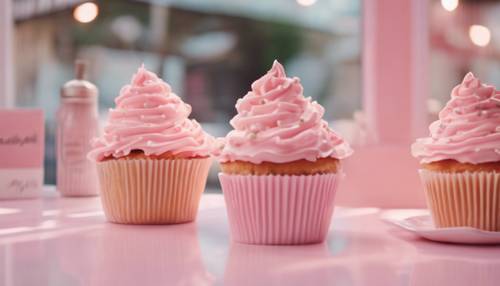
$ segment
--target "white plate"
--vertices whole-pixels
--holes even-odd
[[[437,228],[434,225],[430,215],[422,215],[412,216],[405,218],[400,218],[387,214],[381,216],[382,219],[424,238],[435,241],[452,243],[467,244],[500,244],[500,232],[491,232],[469,227]]]

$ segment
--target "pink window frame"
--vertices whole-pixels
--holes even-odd
[[[359,206],[398,207],[424,207],[425,201],[418,175],[418,162],[410,155],[410,145],[416,138],[426,134],[427,119],[426,104],[429,86],[427,77],[429,45],[428,34],[428,0],[363,0],[363,53],[362,57],[363,73],[363,109],[365,113],[368,136],[368,142],[362,146],[355,146],[355,154],[346,160],[345,171],[347,175],[339,192],[338,200],[340,204]]]

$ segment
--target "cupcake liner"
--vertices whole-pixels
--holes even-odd
[[[211,158],[203,158],[199,159],[184,159],[162,160],[143,159],[131,160],[111,160],[98,163],[97,167],[101,189],[101,199],[105,214],[108,220],[115,223],[138,224],[169,224],[189,222],[195,220],[201,195],[204,190],[208,173],[211,163]]]
[[[318,243],[324,241],[328,232],[334,207],[334,200],[339,180],[341,176],[334,173],[328,174],[306,175],[299,176],[289,175],[280,176],[276,175],[231,175],[220,173],[219,177],[227,207],[229,223],[232,239],[237,242],[252,244],[299,244]]]
[[[500,173],[494,172],[472,172],[452,173],[438,172],[421,169],[419,173],[424,186],[428,205],[430,209],[435,226],[439,228],[446,227],[470,227],[490,231],[500,231]]]

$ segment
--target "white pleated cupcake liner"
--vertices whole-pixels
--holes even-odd
[[[421,179],[423,183],[428,205],[430,209],[433,220],[436,227],[470,227],[490,231],[500,231],[500,173],[494,172],[466,172],[456,173],[440,172],[421,169],[419,171]]]
[[[229,222],[232,239],[237,242],[252,244],[274,244],[284,245],[318,243],[324,241],[328,232],[334,207],[334,200],[339,180],[343,176],[334,173],[328,174],[304,175],[231,175],[220,173],[219,177],[226,202]]]
[[[195,220],[201,195],[204,191],[209,169],[212,162],[211,158],[197,158],[193,159],[143,159],[121,160],[110,160],[98,163],[97,167],[100,184],[101,199],[105,214],[108,220],[115,223],[136,224],[171,224],[189,222]]]

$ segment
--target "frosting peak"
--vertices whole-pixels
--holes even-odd
[[[116,108],[109,110],[108,122],[104,129],[104,135],[94,140],[93,149],[89,154],[89,158],[98,161],[111,156],[116,158],[128,155],[133,150],[141,150],[147,155],[160,155],[167,152],[184,157],[202,157],[209,156],[212,150],[213,138],[204,132],[196,121],[188,119],[192,107],[185,103],[175,94],[171,91],[171,87],[153,73],[141,66],[133,76],[130,84],[124,86],[115,100]]]
[[[461,84],[457,85],[452,91],[451,98],[439,115],[439,119],[430,125],[430,137],[419,139],[412,146],[412,154],[416,157],[420,158],[422,163],[428,163],[441,160],[452,159],[464,163],[470,163],[475,164],[500,161],[500,92],[490,85],[483,84],[470,71],[464,78]]]
[[[284,163],[304,159],[315,162],[318,158],[331,157],[341,159],[350,155],[352,151],[347,143],[339,136],[329,128],[327,122],[323,120],[324,108],[316,102],[304,97],[302,85],[297,77],[291,78],[287,77],[284,68],[279,62],[275,61],[269,71],[251,85],[252,90],[236,102],[236,107],[238,114],[229,122],[234,128],[226,137],[218,158],[223,162],[240,160],[258,164],[264,161],[278,163]]]
[[[276,60],[274,60],[272,67],[268,72],[268,73],[273,75],[275,77],[282,78],[286,78],[286,75],[284,67]]]

